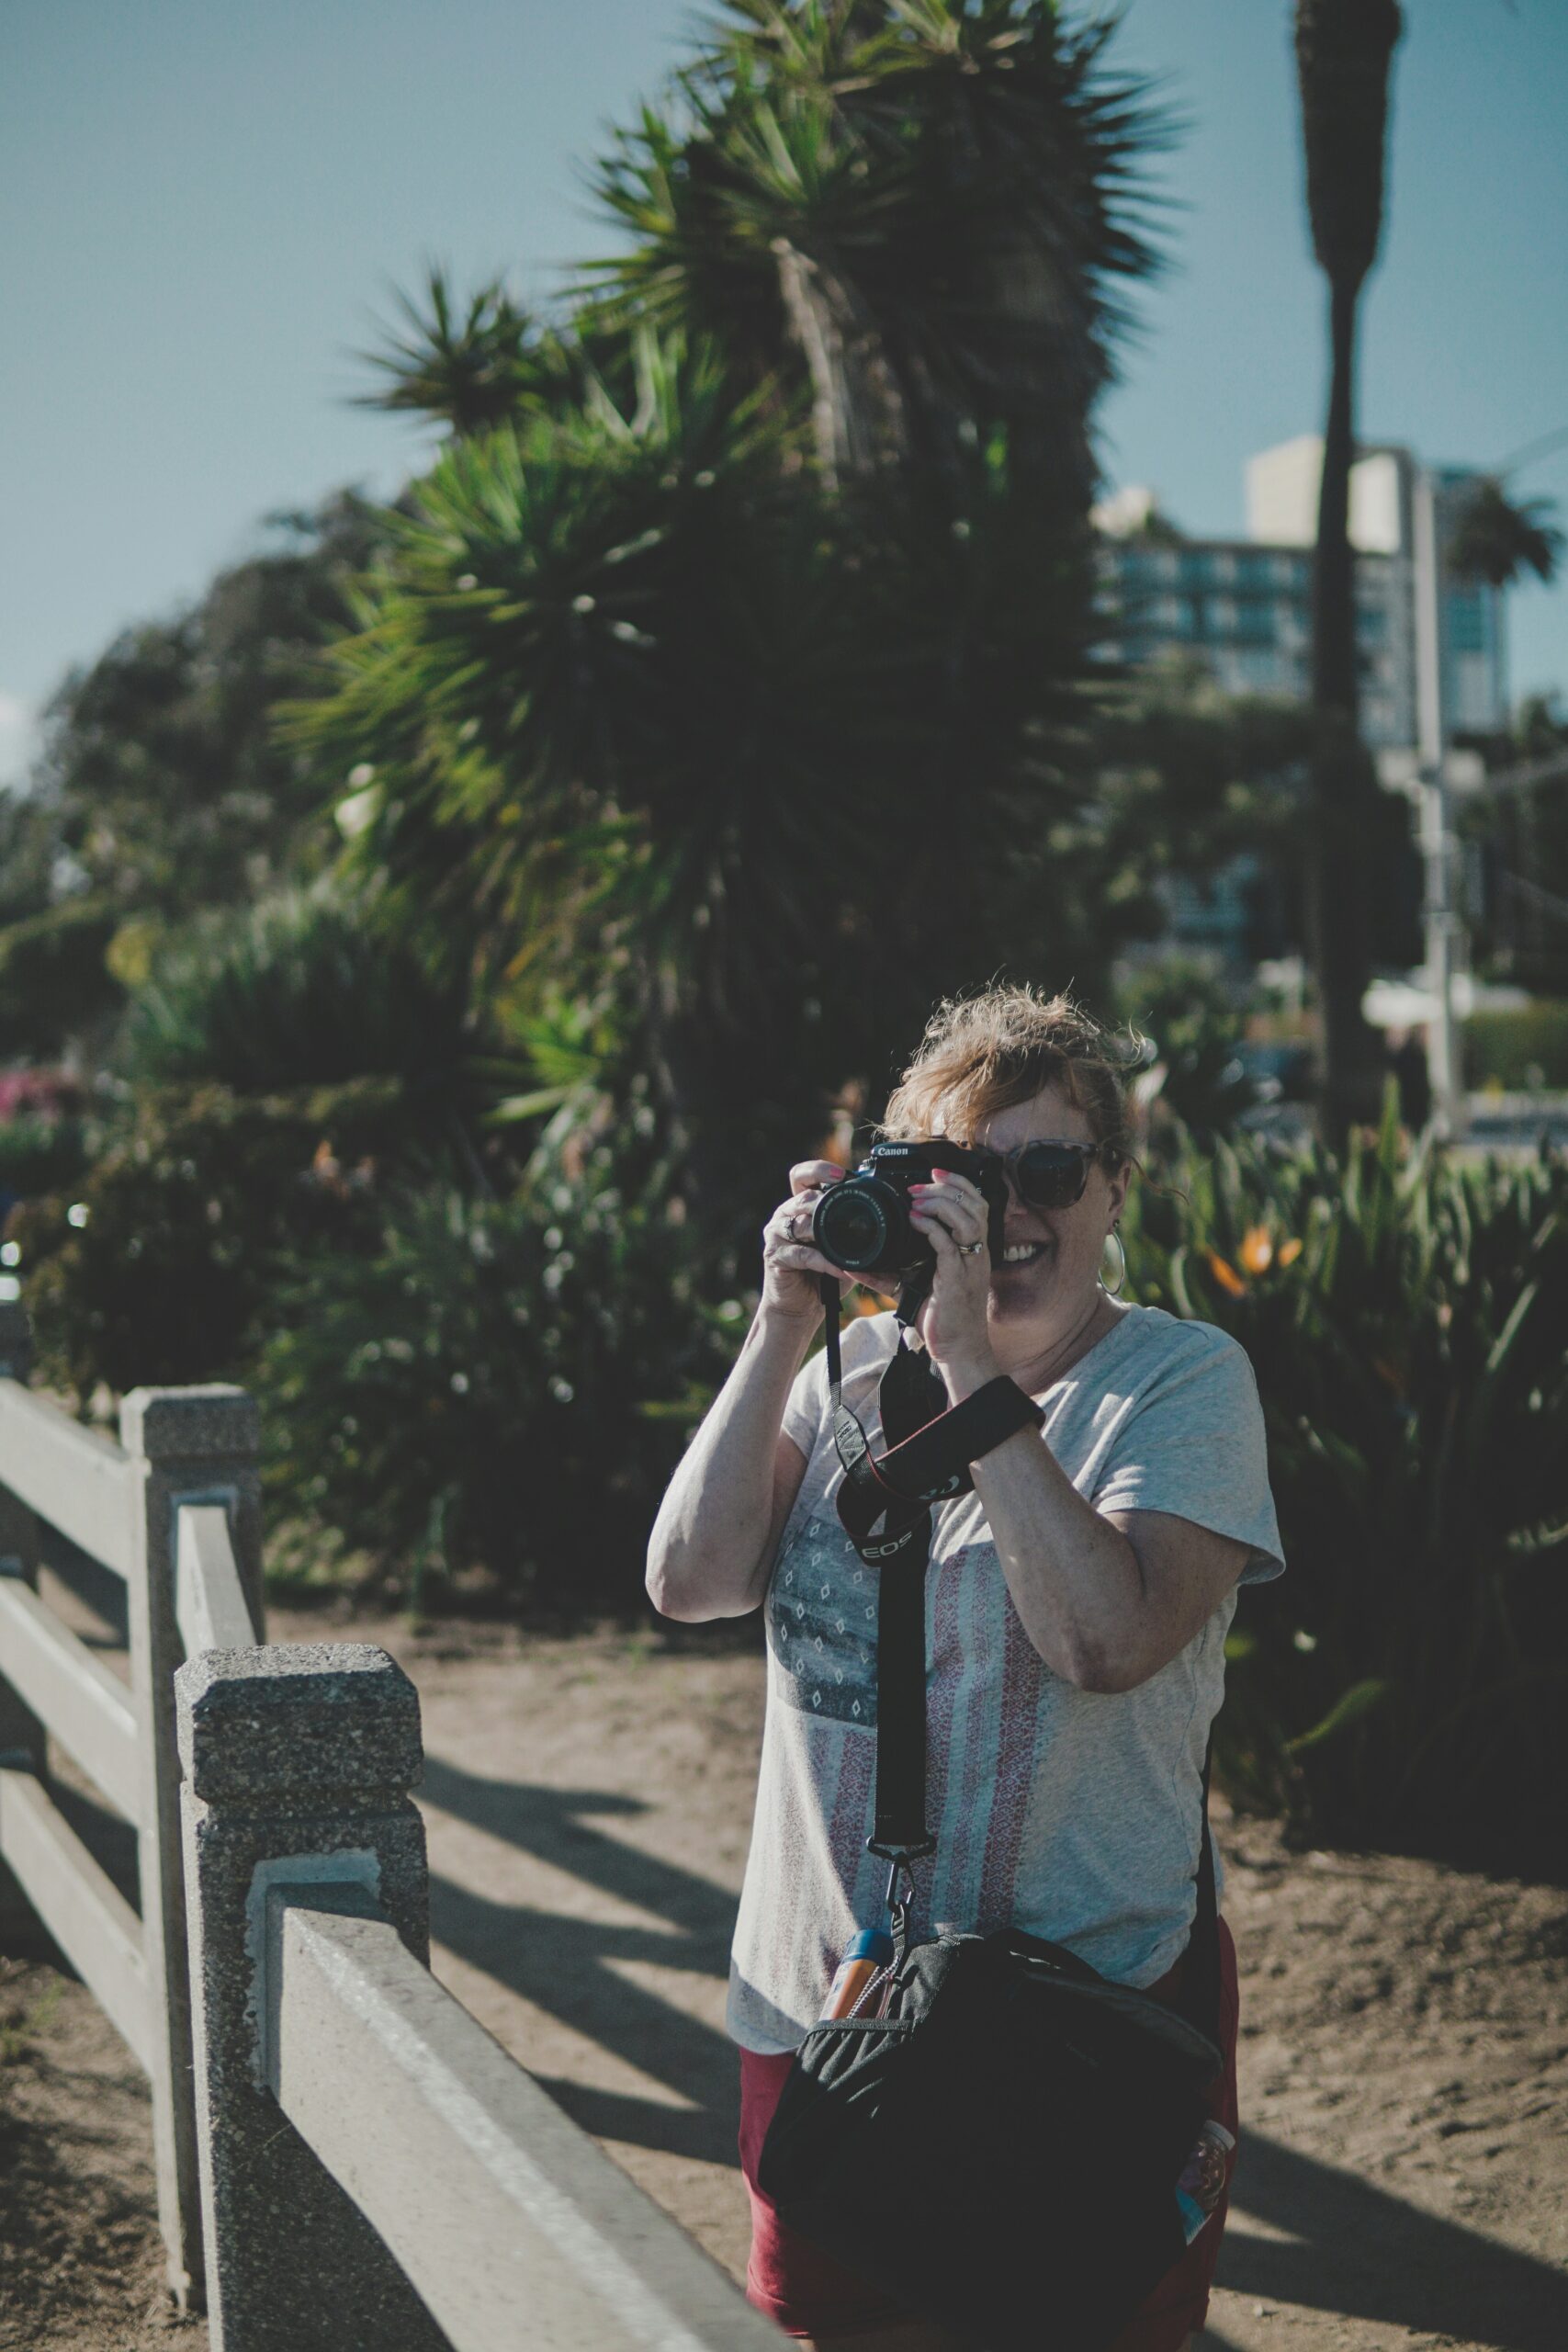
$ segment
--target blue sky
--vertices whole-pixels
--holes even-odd
[[[252,545],[266,511],[308,504],[345,480],[389,492],[422,454],[417,431],[344,402],[367,379],[353,356],[432,256],[467,283],[504,269],[525,294],[547,294],[560,264],[598,247],[577,171],[607,120],[658,85],[693,17],[685,0],[7,0],[0,51],[0,777],[24,757],[29,716],[72,662],[87,662],[127,623],[167,612]],[[1433,458],[1492,462],[1568,423],[1568,305],[1560,247],[1568,212],[1568,10],[1560,0],[1407,0],[1408,33],[1397,61],[1389,235],[1365,307],[1361,419],[1367,438],[1404,440]],[[1170,276],[1142,300],[1143,332],[1100,419],[1108,480],[1154,483],[1174,517],[1193,530],[1239,530],[1244,456],[1317,424],[1323,393],[1322,297],[1303,224],[1286,0],[1130,0],[1118,54],[1162,76],[1191,129],[1161,170],[1172,198]],[[1568,687],[1568,584],[1514,595],[1515,688]],[[1518,478],[1518,490],[1568,498],[1567,447]]]

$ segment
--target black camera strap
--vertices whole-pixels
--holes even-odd
[[[927,1357],[908,1348],[906,1333],[925,1296],[925,1283],[906,1283],[897,1309],[899,1342],[880,1385],[879,1410],[889,1452],[874,1458],[863,1425],[843,1400],[838,1280],[819,1277],[826,1310],[825,1345],[834,1437],[844,1476],[838,1500],[840,1519],[863,1560],[878,1570],[877,1744],[874,1831],[867,1848],[897,1868],[934,1850],[936,1839],[926,1826],[926,1713],[925,1581],[932,1532],[931,1505],[974,1487],[970,1465],[1021,1427],[1043,1425],[1044,1411],[1004,1375],[950,1409],[944,1385]],[[1219,2047],[1220,1969],[1215,1870],[1209,1822],[1210,1758],[1206,1753],[1201,1775],[1201,1826],[1195,1906],[1180,2006],[1190,2020]]]
[[[931,1505],[973,1489],[971,1465],[1021,1428],[1043,1424],[1043,1411],[1010,1380],[1001,1375],[950,1408],[942,1382],[927,1358],[909,1348],[906,1335],[925,1291],[907,1283],[898,1306],[899,1343],[881,1383],[879,1407],[887,1452],[876,1458],[861,1421],[843,1400],[837,1280],[820,1277],[827,1314],[826,1351],[834,1440],[844,1476],[837,1501],[840,1519],[862,1559],[878,1571],[878,1724],[874,1826],[870,1849],[891,1861],[907,1861],[935,1846],[925,1822],[925,1578],[932,1531]]]

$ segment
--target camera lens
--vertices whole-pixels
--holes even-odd
[[[848,1271],[871,1269],[880,1262],[888,1239],[888,1217],[879,1195],[887,1188],[849,1181],[836,1186],[820,1200],[814,1217],[814,1238],[823,1255]]]

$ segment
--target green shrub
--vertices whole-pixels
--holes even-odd
[[[114,1010],[123,998],[107,966],[106,953],[120,920],[120,912],[101,897],[73,897],[0,929],[0,1057],[54,1054],[63,1042]]]
[[[0,1195],[23,1200],[76,1184],[87,1167],[89,1153],[86,1124],[77,1117],[51,1118],[23,1116],[0,1123]]]
[[[1146,960],[1129,970],[1117,990],[1117,1013],[1147,1039],[1151,1054],[1164,1069],[1154,1112],[1156,1127],[1171,1117],[1200,1137],[1230,1131],[1259,1100],[1258,1089],[1246,1068],[1239,1050],[1245,1038],[1246,1020],[1223,985],[1202,961],[1178,954]]]
[[[410,1116],[395,1080],[245,1099],[219,1087],[152,1092],[138,1102],[130,1130],[105,1150],[72,1190],[13,1209],[6,1230],[19,1250],[24,1297],[31,1319],[40,1376],[87,1401],[101,1384],[117,1393],[140,1384],[181,1384],[242,1374],[254,1324],[271,1316],[280,1258],[305,1249],[363,1246],[375,1229],[374,1182],[392,1155],[405,1149]]]
[[[1493,1081],[1512,1091],[1536,1087],[1568,1089],[1568,1001],[1544,998],[1519,1009],[1476,1012],[1464,1024],[1464,1055],[1468,1082],[1481,1088]]]
[[[1402,1145],[1392,1098],[1381,1134],[1355,1141],[1342,1170],[1320,1148],[1287,1154],[1250,1136],[1179,1155],[1169,1172],[1180,1193],[1137,1187],[1124,1222],[1132,1295],[1228,1329],[1246,1345],[1259,1380],[1289,1575],[1248,1598],[1233,1635],[1234,1695],[1217,1726],[1217,1754],[1230,1786],[1265,1804],[1287,1804],[1325,1837],[1497,1846],[1503,1825],[1532,1816],[1531,1792],[1561,1786],[1568,1768],[1568,1593],[1562,1572],[1568,1514],[1568,1162],[1465,1166]]]
[[[334,1085],[367,1077],[399,1077],[434,1105],[448,1106],[458,1080],[465,1046],[466,982],[461,975],[434,978],[405,942],[378,929],[370,905],[339,899],[321,888],[269,898],[244,914],[214,914],[163,948],[135,997],[125,1044],[132,1078],[152,1083],[217,1082],[243,1093],[262,1094],[307,1086]]]
[[[332,1561],[345,1552],[369,1553],[384,1581],[419,1600],[427,1577],[478,1570],[532,1613],[564,1619],[637,1607],[646,1533],[689,1423],[728,1365],[742,1310],[705,1313],[696,1304],[684,1238],[655,1206],[623,1200],[613,1187],[558,1182],[502,1204],[436,1191],[401,1198],[389,1210],[373,1255],[311,1255],[282,1291],[254,1374],[269,1451],[265,1472],[275,1521],[292,1522],[293,1545]]]

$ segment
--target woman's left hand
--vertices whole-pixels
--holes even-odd
[[[916,1328],[954,1403],[997,1375],[998,1370],[991,1345],[987,1317],[991,1268],[987,1241],[988,1208],[976,1185],[951,1170],[936,1170],[931,1183],[909,1187],[911,1224],[934,1250],[937,1265],[931,1291],[917,1317]]]

